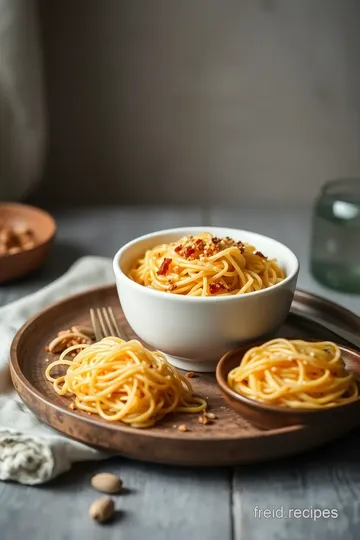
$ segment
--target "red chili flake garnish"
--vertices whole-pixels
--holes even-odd
[[[195,242],[195,246],[197,250],[202,251],[204,250],[205,245],[203,240],[201,239],[197,239]]]
[[[178,245],[180,246],[175,247],[174,251],[177,253],[181,253],[179,252],[181,251],[183,247],[182,245]]]
[[[183,256],[186,258],[188,258],[192,256],[195,252],[195,248],[190,246],[184,248],[182,255]]]
[[[171,258],[167,258],[165,257],[161,265],[161,266],[157,272],[158,275],[166,275],[169,269],[170,263],[171,265],[172,260]]]
[[[256,251],[255,254],[264,259],[268,258],[260,252],[261,251]]]
[[[245,249],[245,248],[244,244],[240,241],[238,243],[237,241],[237,246],[241,253],[242,254],[244,253]]]
[[[226,287],[220,282],[214,282],[209,284],[209,290],[211,294],[215,294],[223,290],[226,290]]]

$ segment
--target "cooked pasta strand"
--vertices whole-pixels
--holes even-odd
[[[164,355],[157,351],[148,351],[138,340],[125,341],[116,337],[108,337],[91,345],[74,346],[67,349],[60,355],[59,359],[49,364],[45,372],[47,379],[51,382],[56,393],[63,396],[74,396],[76,408],[91,413],[96,414],[109,421],[121,421],[134,427],[145,428],[153,425],[170,412],[182,412],[197,413],[206,409],[207,403],[203,398],[193,396],[191,383],[168,363]],[[71,362],[65,358],[73,349],[79,347],[83,348]],[[53,370],[61,366],[67,366],[66,374],[52,375]]]
[[[270,260],[252,246],[242,242],[237,242],[229,238],[218,239],[208,232],[199,235],[182,238],[176,242],[160,245],[146,251],[144,257],[136,262],[128,274],[130,278],[140,284],[160,291],[189,296],[217,296],[245,294],[270,287],[285,279],[285,274],[275,260]]]
[[[238,367],[234,368],[228,375],[228,383],[231,388],[238,393],[248,397],[268,404],[294,408],[314,408],[331,407],[355,401],[359,398],[359,391],[357,377],[353,374],[346,371],[339,347],[334,342],[309,342],[302,340],[289,340],[281,338],[274,339],[247,351]]]

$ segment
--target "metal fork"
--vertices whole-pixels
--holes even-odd
[[[97,342],[106,337],[113,336],[125,339],[120,330],[114,315],[112,308],[108,306],[108,307],[97,308],[95,309],[90,309],[90,314],[91,322],[95,336]]]

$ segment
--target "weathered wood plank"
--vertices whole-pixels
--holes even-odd
[[[283,461],[247,467],[237,467],[234,472],[233,485],[233,506],[234,536],[235,540],[286,540],[307,540],[312,537],[321,540],[337,540],[341,538],[348,540],[355,540],[358,536],[360,520],[360,461],[358,455],[358,450],[360,443],[360,432],[356,432],[343,439],[309,453]],[[208,211],[207,221],[213,225],[247,229],[273,237],[286,244],[299,256],[301,268],[299,286],[327,297],[355,311],[360,312],[359,297],[332,292],[318,285],[309,274],[308,267],[311,220],[310,211],[298,209],[266,209],[240,208],[236,210],[222,209]],[[311,516],[311,509],[333,510],[337,517],[325,517],[315,520]],[[309,510],[299,517],[284,518],[290,509]],[[267,519],[260,509],[271,511]],[[272,514],[276,509],[278,518]]]
[[[138,540],[142,538],[161,540],[198,540],[202,538],[208,540],[231,539],[230,487],[231,472],[227,469],[197,470],[165,467],[133,462],[119,458],[96,464],[83,464],[75,467],[73,471],[64,475],[47,486],[33,487],[0,484],[0,528],[2,540],[17,540],[25,536],[30,540],[37,540],[41,538],[54,538],[54,540],[72,540],[76,538],[115,540],[122,538],[129,540]],[[90,487],[91,475],[101,471],[115,472],[123,479],[125,488],[123,493],[116,497],[117,514],[113,523],[105,526],[94,523],[88,515],[88,509],[92,501],[101,495]]]
[[[119,459],[101,463],[80,465],[48,486],[30,488],[13,484],[0,484],[0,540],[16,540],[25,534],[29,540],[51,537],[60,540],[84,537],[117,540],[120,534],[131,540],[145,536],[158,539],[225,539],[233,538],[244,540],[272,539],[283,540],[307,540],[315,535],[319,539],[356,538],[360,512],[357,502],[360,490],[359,461],[356,451],[360,443],[360,435],[356,434],[323,449],[283,462],[236,469],[233,481],[233,494],[230,489],[231,471],[226,469],[198,470],[168,468]],[[299,210],[216,210],[208,212],[205,220],[197,210],[93,209],[85,209],[56,214],[59,226],[59,233],[53,255],[41,272],[20,283],[0,288],[0,305],[42,286],[62,273],[79,256],[90,253],[111,256],[120,245],[133,237],[156,229],[201,223],[249,229],[278,238],[296,251],[302,263],[300,285],[311,290],[321,291],[306,271],[308,253],[309,213]],[[121,512],[113,525],[101,528],[87,517],[88,505],[98,495],[88,487],[91,475],[102,470],[118,472],[123,478],[128,490],[117,499]],[[254,511],[256,504],[262,509],[282,506],[301,509],[313,507],[338,509],[339,518],[314,521],[308,518],[278,519],[255,518]],[[352,309],[358,299],[329,293],[328,296]],[[233,523],[231,518],[231,499]]]
[[[70,472],[47,486],[31,487],[0,483],[0,540],[17,540],[25,536],[29,540],[52,538],[56,540],[72,540],[77,538],[117,540],[121,537],[130,540],[145,538],[160,540],[183,540],[198,540],[202,538],[209,540],[231,540],[230,483],[231,472],[225,469],[199,470],[170,468],[132,462],[120,458],[109,462],[78,465]],[[202,213],[195,209],[138,209],[110,208],[78,209],[55,213],[59,229],[53,254],[42,271],[24,281],[0,288],[0,304],[3,304],[44,285],[62,273],[81,255],[88,254],[112,256],[121,244],[141,234],[165,228],[202,223]],[[114,524],[102,527],[92,522],[87,513],[91,501],[99,496],[90,486],[90,478],[96,471],[116,471],[124,480],[126,492],[117,499],[120,512]]]
[[[280,462],[236,469],[234,479],[233,507],[235,540],[263,540],[265,531],[268,540],[307,540],[312,537],[320,540],[357,539],[360,523],[360,463],[358,455],[360,440],[360,433],[355,433],[324,448]],[[262,512],[267,508],[272,513],[266,518]]]

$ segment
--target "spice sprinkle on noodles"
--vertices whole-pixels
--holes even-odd
[[[218,238],[209,233],[203,233],[196,236],[183,237],[178,241],[160,245],[146,251],[143,257],[135,263],[128,275],[133,280],[141,285],[161,291],[180,295],[197,296],[214,296],[237,295],[257,291],[273,286],[280,282],[286,277],[284,272],[275,259],[269,259],[254,247],[246,243],[228,238]]]

